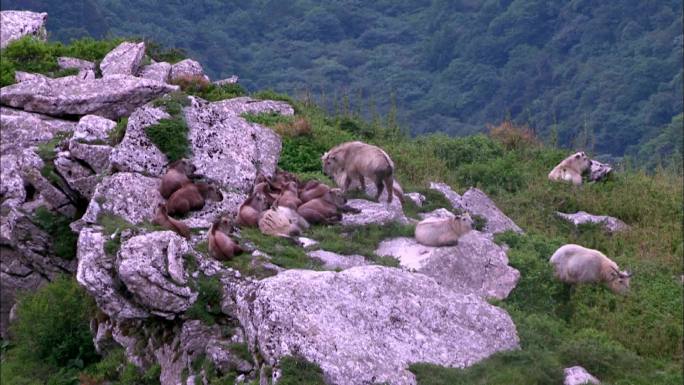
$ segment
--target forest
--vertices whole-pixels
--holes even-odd
[[[682,157],[682,1],[648,1],[628,0],[617,2],[590,0],[555,1],[465,0],[362,1],[260,0],[246,2],[210,0],[187,1],[97,0],[58,1],[54,0],[3,0],[1,9],[29,9],[49,12],[48,27],[51,40],[69,41],[81,37],[137,37],[182,50],[202,63],[213,79],[237,74],[247,90],[270,89],[295,95],[311,95],[332,111],[353,111],[369,119],[395,109],[400,125],[412,135],[437,132],[460,136],[482,131],[506,118],[527,125],[549,144],[586,150],[604,160],[619,161],[625,155],[650,168]]]

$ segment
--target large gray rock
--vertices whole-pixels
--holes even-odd
[[[79,120],[73,135],[69,143],[69,149],[73,157],[86,163],[97,173],[102,173],[108,170],[110,165],[110,156],[113,149],[108,143],[110,134],[116,126],[116,122],[111,120],[94,115],[86,115]]]
[[[149,317],[149,312],[127,298],[126,288],[122,284],[117,275],[116,268],[116,256],[106,254],[104,248],[107,239],[103,233],[91,228],[84,228],[79,234],[77,255],[78,259],[78,268],[76,276],[77,280],[96,301],[99,309],[114,320],[135,319]]]
[[[162,109],[149,104],[135,110],[128,120],[126,131],[123,140],[114,149],[109,159],[112,166],[119,171],[134,172],[143,173],[156,176],[161,174],[165,165],[168,163],[168,159],[150,140],[145,132],[146,127],[156,124],[162,119],[169,119],[171,116]]]
[[[166,62],[158,62],[142,67],[138,75],[139,77],[153,80],[165,83],[169,81],[170,74],[172,66]]]
[[[520,277],[520,273],[508,265],[508,259],[504,249],[492,241],[491,236],[477,231],[471,231],[460,237],[458,245],[449,247],[432,247],[422,245],[416,242],[414,238],[398,238],[382,241],[375,252],[378,256],[391,256],[398,259],[402,267],[432,277],[441,285],[458,292],[491,298],[504,299],[516,285]]]
[[[579,366],[572,366],[564,369],[564,376],[565,376],[563,385],[580,385],[593,384],[597,385],[601,383],[599,380],[588,372],[583,367]]]
[[[51,139],[59,132],[73,132],[76,126],[75,122],[55,118],[44,115],[24,111],[2,106],[0,109],[0,124],[2,128],[2,134],[0,142],[0,153],[4,154],[9,150],[15,151],[33,146]]]
[[[161,231],[135,236],[126,241],[122,246],[118,256],[116,269],[122,282],[131,294],[134,300],[145,308],[151,313],[167,319],[172,319],[187,310],[197,298],[197,293],[188,286],[188,274],[185,270],[183,260],[184,256],[192,251],[187,241],[172,231]]]
[[[279,359],[286,355],[297,354],[320,365],[328,383],[349,385],[379,383],[388,383],[394,385],[415,384],[415,377],[406,369],[411,363],[424,362],[453,367],[466,367],[486,358],[495,352],[518,348],[518,339],[515,326],[507,313],[476,296],[457,293],[441,286],[427,276],[379,266],[353,267],[338,273],[290,270],[239,289],[237,293],[238,315],[251,348],[261,356],[266,364],[278,366]]]
[[[191,105],[184,110],[184,115],[189,128],[188,138],[192,149],[192,162],[197,168],[196,172],[216,182],[225,189],[245,193],[250,192],[258,172],[268,175],[274,174],[282,146],[280,137],[270,129],[244,120],[231,107],[237,105],[229,100],[210,103],[193,97]]]
[[[137,43],[127,42],[123,42],[107,54],[100,63],[100,68],[101,72],[104,77],[114,75],[135,75],[138,70],[145,53],[145,43],[143,42]]]
[[[390,205],[381,196],[380,203],[362,199],[352,199],[348,201],[347,205],[361,211],[358,213],[344,213],[342,219],[341,224],[345,226],[360,226],[370,224],[385,224],[390,222],[409,223],[408,219],[403,212],[402,206],[398,199],[394,199]]]
[[[619,219],[610,216],[590,214],[584,211],[579,211],[573,214],[556,212],[556,215],[576,226],[587,223],[596,223],[601,224],[609,233],[617,232],[628,229],[630,227]]]
[[[46,79],[50,79],[50,78],[44,75],[40,74],[31,73],[20,71],[15,71],[15,77],[14,75],[15,83],[16,83],[45,80]]]
[[[74,141],[78,141],[86,143],[101,142],[105,142],[108,140],[110,132],[116,127],[116,122],[96,115],[86,115],[81,118],[75,128],[71,139]]]
[[[282,101],[266,100],[259,100],[248,97],[238,97],[217,102],[212,104],[213,110],[224,116],[240,116],[246,113],[251,114],[274,113],[286,116],[290,116],[294,115],[294,108],[286,102]]]
[[[4,48],[12,41],[19,39],[24,36],[31,35],[40,40],[46,40],[47,36],[47,32],[45,28],[45,24],[47,20],[48,13],[39,13],[27,11],[0,11],[0,48]]]
[[[512,231],[522,233],[522,229],[518,226],[500,210],[492,200],[483,192],[477,188],[471,187],[461,196],[455,192],[447,184],[431,182],[430,188],[440,192],[446,197],[455,209],[468,212],[472,215],[477,215],[485,218],[487,222],[483,230],[488,233],[493,234],[508,231]]]
[[[0,103],[28,111],[37,112],[55,116],[68,115],[82,115],[93,114],[112,119],[130,115],[136,108],[155,98],[172,91],[177,91],[178,87],[147,79],[138,78],[128,75],[112,75],[100,79],[82,80],[75,76],[71,76],[53,79],[46,78],[27,81],[3,87],[0,94]]]
[[[92,197],[99,179],[93,172],[92,170],[84,166],[80,163],[71,158],[69,152],[63,152],[55,159],[54,164],[57,171],[70,187],[81,196],[87,199],[93,198]]]
[[[77,58],[67,57],[58,57],[57,62],[58,66],[62,69],[77,69],[80,71],[94,71],[96,67],[95,68],[95,63],[85,60]]]
[[[609,165],[591,159],[591,164],[589,172],[589,181],[600,181],[608,177],[608,175],[612,172],[613,168]]]
[[[148,177],[135,173],[125,173],[121,172],[104,178],[98,185],[85,213],[80,221],[89,224],[96,223],[100,214],[112,214],[120,217],[132,224],[137,224],[154,219],[154,213],[158,204],[164,202],[159,190],[161,181],[157,178]]]
[[[190,59],[185,59],[172,65],[170,73],[170,82],[178,81],[184,79],[197,78],[202,79],[207,82],[209,82],[209,78],[204,72],[203,68],[200,63],[194,60]]]
[[[69,150],[72,157],[84,162],[97,173],[100,174],[109,170],[110,166],[110,159],[113,149],[110,145],[92,144],[88,144],[77,141],[70,141],[69,146]]]

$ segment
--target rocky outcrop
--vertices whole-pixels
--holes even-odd
[[[73,132],[77,124],[71,121],[59,119],[40,114],[23,111],[3,106],[0,109],[0,124],[2,127],[2,135],[3,139],[0,143],[0,153],[4,154],[8,151],[15,152],[50,140],[59,132]]]
[[[96,67],[94,63],[89,61],[77,58],[67,57],[58,57],[57,62],[60,69],[77,69],[80,71],[86,71],[90,70],[94,71]]]
[[[183,261],[184,255],[191,253],[191,248],[185,240],[175,233],[170,231],[162,231],[136,236],[123,243],[117,259],[117,271],[121,281],[132,295],[136,302],[148,309],[151,313],[164,318],[172,319],[189,308],[198,296],[188,285],[188,275],[185,270]]]
[[[343,255],[324,250],[316,250],[306,254],[310,257],[321,261],[324,269],[333,270],[339,269],[342,270],[357,266],[362,266],[368,264],[363,256],[359,255]]]
[[[140,71],[138,75],[139,77],[153,80],[166,83],[169,81],[172,65],[166,62],[157,62],[143,67]]]
[[[484,297],[502,299],[506,298],[511,291],[516,285],[520,277],[520,273],[508,265],[508,259],[505,250],[500,246],[494,243],[491,236],[477,231],[470,231],[459,239],[458,245],[449,247],[433,247],[421,245],[413,238],[398,238],[382,241],[375,252],[378,256],[392,256],[399,260],[402,267],[434,278],[437,283],[460,293],[473,294]]]
[[[0,11],[0,48],[4,48],[12,41],[19,39],[24,36],[30,35],[40,40],[46,40],[47,36],[47,32],[45,28],[45,24],[47,20],[48,13],[39,13],[27,11]]]
[[[238,290],[237,297],[238,315],[251,348],[263,358],[266,364],[277,367],[281,356],[296,354],[320,365],[328,383],[350,385],[376,383],[389,383],[394,385],[415,384],[415,377],[406,369],[411,363],[424,362],[453,367],[467,367],[499,351],[513,349],[519,346],[515,326],[506,312],[489,304],[479,297],[454,292],[439,285],[432,278],[395,269],[375,266],[363,266],[345,270],[339,273],[289,270]]]
[[[123,42],[107,54],[102,60],[100,64],[100,70],[103,76],[105,77],[113,75],[136,75],[142,60],[145,54],[145,42],[136,43],[128,42]]]
[[[110,157],[110,162],[115,169],[119,171],[143,173],[149,175],[160,175],[164,167],[168,162],[167,158],[150,140],[144,131],[146,127],[153,125],[164,119],[169,119],[170,115],[160,108],[153,107],[150,103],[134,111],[128,119],[126,130],[123,140],[114,149]]]
[[[99,215],[109,214],[117,216],[132,224],[139,224],[145,221],[153,220],[155,210],[158,204],[164,201],[159,192],[160,179],[148,177],[135,173],[127,173],[121,172],[105,178],[99,183],[85,213],[79,222],[90,224],[97,223]]]
[[[173,82],[179,81],[185,79],[202,79],[208,83],[210,79],[204,72],[202,65],[198,62],[194,60],[190,59],[186,59],[172,65],[170,73],[170,81]]]
[[[196,172],[216,182],[224,188],[244,193],[250,192],[255,178],[259,172],[269,176],[274,174],[282,146],[280,137],[270,129],[247,121],[240,117],[234,108],[240,109],[244,105],[232,99],[211,103],[193,97],[191,105],[183,111],[189,130],[188,138],[193,152],[192,162],[197,168]]]
[[[341,224],[345,226],[358,226],[370,224],[385,224],[390,222],[409,223],[408,219],[403,212],[402,206],[398,199],[394,199],[392,203],[388,204],[382,197],[378,203],[372,201],[361,199],[352,199],[348,201],[347,205],[361,211],[358,213],[347,213],[343,214]]]
[[[87,143],[103,142],[108,140],[110,132],[116,127],[116,122],[96,115],[86,115],[81,118],[76,126],[72,137],[72,141],[77,141]]]
[[[486,221],[483,231],[493,234],[508,231],[512,231],[522,233],[522,229],[506,216],[486,194],[477,188],[471,187],[461,196],[455,192],[447,184],[431,182],[430,188],[440,192],[446,197],[455,209],[468,212],[472,215],[483,217]]]
[[[248,97],[238,97],[217,102],[212,104],[215,112],[224,116],[240,116],[246,113],[253,114],[274,113],[286,116],[290,116],[294,115],[294,108],[286,102],[270,100],[259,100]]]
[[[110,133],[116,126],[116,122],[94,115],[86,115],[80,119],[78,124],[69,142],[70,155],[77,160],[84,162],[96,173],[103,173],[109,169],[110,163],[109,159],[113,149],[108,143]]]
[[[572,366],[564,369],[564,385],[573,385],[600,384],[599,380],[588,372],[583,367],[579,366]]]
[[[74,76],[70,76],[53,79],[48,78],[36,79],[7,86],[2,88],[0,96],[1,104],[25,110],[54,116],[95,114],[106,118],[113,119],[130,115],[136,108],[161,95],[178,90],[178,87],[152,80],[139,78],[127,75],[111,75],[103,78],[84,80]]]
[[[622,231],[628,229],[628,225],[619,219],[610,216],[590,214],[584,211],[578,211],[577,213],[571,214],[556,212],[556,215],[576,226],[588,223],[594,223],[601,224],[607,231],[612,233]]]
[[[54,164],[57,171],[66,182],[70,188],[78,193],[82,197],[88,199],[92,198],[94,192],[99,179],[90,168],[86,167],[82,164],[71,157],[69,152],[61,152],[55,160]]]

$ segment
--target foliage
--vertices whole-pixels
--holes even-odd
[[[310,362],[303,358],[296,356],[286,356],[280,359],[280,366],[282,375],[278,382],[279,385],[325,385],[326,383],[323,376],[323,372],[317,364]]]
[[[161,152],[165,154],[170,162],[178,160],[187,156],[190,151],[187,136],[188,132],[188,128],[185,122],[182,118],[176,118],[172,119],[161,119],[156,124],[145,127],[145,133],[152,143],[159,148]]]
[[[118,120],[115,128],[110,131],[108,136],[109,143],[111,146],[115,146],[119,144],[123,139],[125,135],[127,127],[128,121],[128,117],[123,117]]]
[[[1,377],[9,384],[35,384],[39,383],[64,384],[71,384],[77,377],[78,370],[98,359],[94,349],[89,327],[90,317],[95,308],[93,301],[78,285],[74,279],[62,276],[45,285],[33,293],[20,296],[17,309],[17,320],[10,325],[13,347],[2,354]]]
[[[61,258],[68,260],[74,259],[76,255],[77,235],[70,229],[69,225],[71,221],[68,217],[58,213],[52,212],[43,206],[36,209],[33,219],[34,223],[49,234],[52,241],[52,248],[55,255]]]
[[[281,267],[288,269],[298,268],[303,269],[320,269],[319,264],[308,257],[302,248],[297,245],[293,239],[280,237],[275,237],[262,234],[258,229],[250,228],[245,228],[241,230],[241,234],[244,239],[258,245],[258,250],[271,256],[272,258],[270,262]]]
[[[428,213],[440,208],[449,209],[447,208],[453,207],[443,194],[435,190],[428,188],[409,188],[409,186],[403,186],[411,192],[416,192],[422,194],[425,198],[421,206],[416,205],[411,199],[406,199],[403,205],[403,209],[406,216],[416,219],[419,219],[418,213]]]
[[[214,324],[214,317],[222,313],[220,307],[222,296],[222,291],[220,282],[217,277],[210,277],[200,274],[199,278],[193,283],[198,293],[197,299],[185,313],[189,319],[199,319],[204,323],[210,325]]]
[[[173,83],[180,86],[182,91],[185,93],[199,97],[208,101],[218,101],[237,97],[245,95],[245,91],[242,86],[236,83],[231,83],[218,85],[207,81],[204,77],[196,76],[193,76],[176,79]]]

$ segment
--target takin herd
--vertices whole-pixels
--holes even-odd
[[[273,176],[257,175],[250,196],[239,206],[236,221],[224,214],[213,223],[208,232],[208,247],[211,256],[218,260],[227,260],[244,251],[231,236],[237,227],[257,227],[263,234],[288,238],[299,235],[313,224],[335,224],[341,221],[343,213],[360,213],[358,209],[348,206],[345,196],[354,180],[358,180],[361,189],[365,192],[367,179],[373,182],[377,190],[375,200],[379,201],[382,191],[387,190],[387,203],[391,203],[395,194],[403,203],[403,193],[399,185],[394,180],[394,165],[388,154],[379,147],[357,141],[340,144],[324,154],[321,158],[323,173],[332,179],[339,188],[333,188],[316,180],[310,180],[303,183],[293,174],[278,169]],[[160,192],[167,201],[157,207],[153,222],[188,239],[191,235],[189,226],[171,216],[183,216],[191,211],[203,209],[206,201],[220,201],[224,198],[214,184],[196,181],[202,176],[195,175],[196,168],[188,160],[182,159],[170,164],[162,178]],[[587,283],[603,283],[615,293],[622,294],[628,293],[631,273],[619,269],[616,263],[599,251],[572,244],[566,244],[553,253],[549,261],[553,267],[557,279],[568,284]],[[416,224],[415,239],[420,244],[436,247],[457,245],[459,238],[473,228],[473,221],[468,213],[449,217],[429,217]],[[591,161],[584,152],[578,152],[561,161],[548,175],[550,181],[569,182],[579,186],[582,182],[582,174],[590,169]]]

